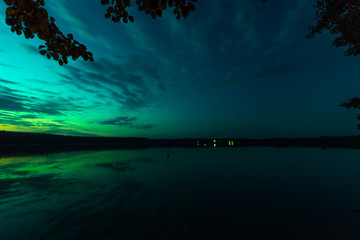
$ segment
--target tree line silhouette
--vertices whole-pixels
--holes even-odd
[[[147,138],[125,137],[122,138],[118,137],[92,137],[80,136],[62,135],[47,133],[40,133],[22,132],[0,131],[0,145],[26,145],[26,144],[30,145],[35,144],[39,145],[44,144],[48,145],[65,144],[71,145],[74,144],[136,144],[141,144],[149,142]]]
[[[259,139],[219,138],[207,138],[163,139],[152,139],[141,137],[108,137],[86,136],[81,136],[63,135],[47,133],[18,132],[6,131],[0,131],[0,146],[9,146],[13,145],[17,147],[22,146],[43,146],[47,147],[56,146],[89,146],[90,148],[94,146],[116,146],[122,148],[132,147],[136,148],[151,147],[231,147],[254,146],[320,146],[323,144],[330,146],[330,145],[345,146],[350,140],[359,139],[359,136],[351,137],[334,137],[304,138],[281,138]],[[335,143],[337,144],[330,144],[330,142]]]

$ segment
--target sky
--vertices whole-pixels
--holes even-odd
[[[335,48],[332,44],[334,36],[326,32],[312,39],[307,39],[308,26],[314,23],[315,11],[310,0],[272,0],[267,2],[242,0],[199,0],[196,4],[196,10],[185,19],[178,20],[169,8],[162,17],[154,20],[150,16],[138,11],[136,6],[129,8],[128,12],[136,18],[134,23],[115,23],[103,17],[107,10],[100,0],[45,0],[45,7],[64,34],[71,33],[93,53],[95,61],[71,60],[64,66],[39,54],[38,46],[44,43],[38,39],[26,39],[11,32],[10,27],[5,24],[5,3],[1,4],[0,23],[0,130],[64,134],[87,136],[105,136],[163,138],[235,137],[240,138],[302,137],[358,135],[356,110],[340,108],[339,104],[350,98],[360,95],[360,57],[344,57],[345,48]]]

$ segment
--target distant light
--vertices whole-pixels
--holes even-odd
[[[204,144],[204,148],[205,147],[208,145]]]
[[[216,143],[214,143],[214,147],[216,147]]]

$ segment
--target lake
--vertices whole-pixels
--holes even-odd
[[[0,158],[0,240],[47,239],[123,239],[189,240],[266,239],[314,239],[339,240],[360,239],[360,192],[360,150],[341,149],[252,147],[248,148],[156,148],[140,150],[86,151],[44,155]]]

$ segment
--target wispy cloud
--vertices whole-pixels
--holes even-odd
[[[11,125],[21,127],[61,127],[61,121],[59,122],[55,120],[51,120],[45,119],[39,115],[30,114],[26,115],[17,114],[12,111],[8,111],[0,110],[0,117],[1,121],[0,123],[3,125]]]
[[[127,56],[129,57],[124,57],[117,62],[105,59],[101,59],[95,64],[90,64],[83,68],[81,68],[70,66],[66,66],[67,74],[61,73],[57,73],[62,79],[62,83],[74,85],[78,88],[88,92],[88,93],[97,95],[97,97],[101,96],[102,100],[108,100],[119,106],[120,109],[134,111],[151,105],[154,99],[154,90],[159,91],[164,91],[165,89],[161,82],[157,68],[135,56]],[[158,82],[154,85],[152,81]]]
[[[143,125],[139,124],[135,124],[135,123],[137,119],[136,117],[122,116],[108,120],[98,122],[99,124],[106,125],[107,125],[126,126],[132,128],[144,130],[150,129],[154,127],[156,125],[150,124]]]
[[[195,92],[190,92],[180,95],[183,96],[197,94],[200,92],[204,92],[226,87],[248,81],[252,81],[261,79],[265,79],[275,77],[280,77],[284,75],[293,73],[299,70],[299,66],[289,63],[280,63],[275,65],[267,67],[263,67],[254,72],[251,73],[244,76],[236,69],[232,72],[228,73],[224,80],[207,86],[199,89]]]
[[[84,131],[79,129],[74,125],[70,123],[65,120],[57,119],[49,119],[48,116],[41,113],[37,114],[19,114],[19,112],[9,111],[5,111],[0,109],[0,125],[4,125],[15,126],[20,130],[48,133],[66,134],[82,136],[97,136],[97,135],[88,131]]]
[[[299,26],[300,21],[303,17],[304,12],[308,12],[305,10],[308,9],[309,5],[310,4],[308,0],[297,0],[299,1],[294,1],[295,5],[291,8],[287,9],[285,14],[281,23],[281,27],[279,31],[275,36],[277,42],[280,44],[288,43],[293,39],[291,35],[295,32],[299,32],[303,35],[305,33],[307,29],[305,25],[302,27],[303,31],[299,31]]]
[[[82,10],[71,7],[73,4],[73,1],[59,0],[56,1],[50,1],[49,5],[56,13],[69,23],[68,25],[73,31],[81,36],[93,41],[110,50],[112,50],[114,43],[111,39],[106,37],[102,35],[97,34],[93,27],[92,20],[91,18],[86,18],[77,13],[76,10]]]
[[[40,54],[39,51],[38,46],[34,45],[32,45],[25,43],[20,43],[20,46],[24,48],[26,52],[27,52],[32,55]]]
[[[25,114],[27,115],[22,115],[19,117],[24,118],[35,119],[39,117],[39,116],[32,114]]]
[[[86,37],[93,39],[95,36],[87,20],[82,17],[78,14],[70,7],[71,3],[63,0],[59,0],[55,1],[51,1],[50,7],[53,7],[59,14],[62,17],[71,24],[72,25],[70,25],[73,30],[75,30],[83,36]]]
[[[2,83],[11,84],[18,84],[16,83],[15,82],[3,79],[0,78],[0,82]]]
[[[0,66],[8,68],[18,69],[22,69],[20,67],[8,64],[2,63],[0,63]]]
[[[0,111],[0,124],[5,125],[10,125],[22,127],[30,127],[34,126],[34,123],[30,122],[32,121],[27,121],[22,118],[18,116],[7,113],[1,110]]]
[[[157,125],[153,124],[146,124],[144,125],[132,125],[131,127],[136,129],[143,130],[147,130],[155,127]]]
[[[293,64],[289,63],[281,63],[283,64],[279,64],[261,69],[257,72],[253,74],[251,78],[253,79],[257,79],[274,77],[279,76],[290,73],[294,72],[299,69],[299,67]]]
[[[27,97],[28,93],[10,88],[2,86],[0,86],[0,110],[12,111],[17,112],[33,113],[37,113],[49,115],[56,116],[64,115],[64,112],[74,111],[80,108],[65,99],[57,99],[55,98],[51,100],[45,99],[41,99],[33,96]]]
[[[105,121],[100,121],[99,124],[110,125],[124,126],[128,126],[132,124],[136,119],[135,117],[130,117],[126,116],[124,117],[117,117],[117,118]]]

